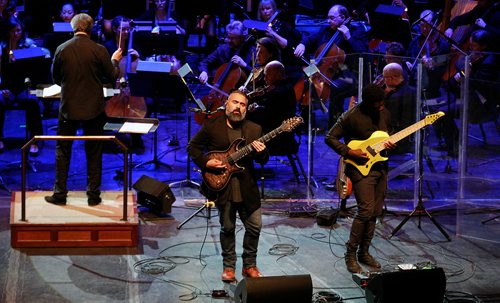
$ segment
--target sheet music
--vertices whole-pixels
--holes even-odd
[[[146,134],[151,130],[154,125],[153,123],[143,123],[129,122],[125,122],[118,132],[123,133],[133,133]]]
[[[43,89],[42,96],[44,98],[53,98],[60,97],[61,95],[61,88],[59,85],[55,84],[51,86]]]

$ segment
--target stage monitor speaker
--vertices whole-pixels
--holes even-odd
[[[401,302],[410,303],[443,303],[446,286],[446,277],[442,268],[436,268],[432,269],[406,270],[378,274],[369,281],[365,289],[365,294],[367,303],[397,303]]]
[[[235,302],[250,303],[310,303],[312,299],[312,281],[310,275],[296,275],[294,276],[273,276],[257,278],[246,278],[240,281],[236,288],[234,295]]]
[[[171,213],[171,205],[176,199],[168,184],[166,184],[153,178],[144,175],[132,186],[137,192],[137,203],[150,208],[153,212],[158,213]]]

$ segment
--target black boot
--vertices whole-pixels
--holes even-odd
[[[369,248],[374,235],[376,222],[376,217],[365,223],[365,230],[363,235],[363,239],[360,244],[357,253],[357,257],[359,262],[361,263],[377,269],[381,268],[381,264],[371,255],[369,253]]]
[[[362,269],[358,263],[356,256],[356,252],[360,243],[365,227],[363,222],[357,219],[354,219],[352,224],[350,233],[349,240],[346,244],[346,248],[347,250],[345,256],[345,260],[346,266],[348,271],[352,273],[358,273],[362,272]]]
[[[345,256],[345,261],[347,270],[352,273],[358,273],[362,272],[362,268],[360,266],[357,261],[356,254],[356,250],[357,248],[350,246],[350,245],[349,241],[346,245],[347,250]]]

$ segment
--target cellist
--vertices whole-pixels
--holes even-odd
[[[248,74],[249,74],[252,68],[252,57],[255,51],[254,47],[250,45],[244,45],[245,39],[245,29],[241,21],[234,21],[226,26],[226,34],[227,32],[226,42],[218,47],[204,59],[200,62],[199,67],[200,74],[199,77],[200,82],[205,83],[207,82],[210,72],[212,76],[212,70],[221,66],[222,64],[231,62],[237,65]]]
[[[339,5],[335,5],[330,8],[327,19],[328,25],[320,29],[316,35],[308,36],[304,35],[302,41],[295,49],[295,55],[300,57],[307,51],[313,51],[325,44],[338,32],[336,44],[345,54],[360,53],[365,53],[369,52],[368,44],[369,40],[367,29],[363,23],[353,22],[344,25],[345,21],[350,20],[350,15],[346,7]],[[336,122],[337,118],[344,110],[344,99],[356,93],[357,85],[357,76],[352,72],[358,68],[354,65],[358,59],[345,62],[352,67],[345,69],[337,69],[332,78],[334,86],[330,85],[330,95],[328,128],[330,128]],[[329,56],[328,52],[325,56]]]
[[[114,35],[114,39],[110,39],[103,44],[111,55],[120,48],[128,53],[119,62],[120,72],[118,80],[125,79],[127,69],[127,60],[131,61],[129,66],[136,66],[140,56],[135,45],[132,48],[128,49],[130,34],[132,29],[130,25],[130,19],[123,16],[117,16],[112,19],[111,25]],[[106,107],[106,112],[108,116],[117,117],[122,117],[126,116],[144,118],[147,114],[147,105],[143,97],[130,96],[128,91],[125,97],[124,95],[115,96],[110,100],[108,100]],[[144,150],[144,144],[141,135],[132,133],[131,138],[130,148],[137,153],[142,153]],[[128,98],[126,104],[123,103],[121,97]],[[132,113],[126,113],[130,105]],[[118,104],[119,105],[110,110],[110,107]],[[121,86],[118,82],[116,87]],[[135,68],[131,67],[131,68],[135,72]]]

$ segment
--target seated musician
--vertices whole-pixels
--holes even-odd
[[[176,17],[176,12],[171,5],[174,1],[160,0],[154,0],[152,8],[140,16],[137,20],[147,21],[151,21],[154,26],[151,32],[152,36],[153,37],[145,38],[153,41],[157,41],[156,45],[152,45],[152,53],[145,54],[146,56],[155,58],[153,59],[149,58],[149,60],[168,62],[174,63],[177,66],[173,67],[176,71],[180,66],[180,62],[178,61],[184,59],[178,57],[183,54],[184,38],[187,31],[176,23],[175,32],[176,33],[162,32],[160,24],[163,22],[170,21],[175,21]]]
[[[131,30],[130,19],[123,16],[117,16],[112,19],[111,25],[114,34],[114,38],[107,41],[103,44],[111,56],[119,47],[124,51],[124,55],[119,63],[120,71],[118,82],[126,79],[127,67],[131,67],[129,72],[135,72],[136,67],[140,56],[139,52],[136,50],[137,46],[133,43],[132,48],[128,49]],[[134,106],[134,112],[129,114],[130,117],[144,118],[149,112],[143,97],[130,96],[130,90],[124,95],[115,96],[107,102],[106,113],[109,117],[120,117],[127,116],[123,110],[116,110],[123,107],[123,105],[115,109],[111,109],[111,104],[116,101],[119,101],[120,96],[124,96],[130,103],[133,100],[140,100],[139,106]],[[139,154],[143,153],[145,148],[143,140],[140,134],[130,134],[130,146],[131,150]],[[116,88],[124,89],[117,83]],[[117,102],[118,104],[122,104],[122,102]],[[126,62],[130,59],[130,63]]]
[[[280,60],[286,68],[287,77],[290,83],[294,84],[302,75],[301,63],[298,58],[294,56],[294,48],[301,42],[302,36],[301,32],[294,28],[294,24],[290,24],[284,20],[284,13],[280,13],[272,20],[270,20],[278,11],[276,3],[274,0],[261,0],[259,3],[257,13],[257,19],[266,22],[271,22],[266,31],[265,35],[274,39],[277,43],[281,51],[281,55],[282,59]]]
[[[209,71],[213,75],[212,70],[218,68],[225,63],[231,63],[240,67],[247,75],[252,71],[252,56],[254,53],[255,48],[246,40],[245,29],[241,21],[234,21],[226,26],[227,39],[227,43],[221,45],[200,62],[199,67],[200,74],[199,75],[199,79],[201,83],[206,83],[208,79],[208,75]]]
[[[385,106],[391,114],[391,124],[395,133],[411,125],[417,121],[416,116],[416,91],[413,87],[409,86],[404,77],[404,71],[401,65],[397,63],[389,63],[384,67],[383,71],[385,99]],[[395,152],[411,152],[411,142],[408,140],[403,140],[403,142],[399,143]]]
[[[59,33],[51,32],[44,35],[44,46],[53,54],[58,46],[71,38],[73,34],[71,29],[70,22],[73,17],[76,13],[73,4],[69,2],[63,4],[59,13],[57,22],[63,22],[68,24],[68,32],[61,32]]]
[[[302,56],[306,50],[315,50],[329,42],[334,35],[338,32],[335,43],[345,54],[362,53],[369,53],[368,42],[368,35],[366,29],[363,24],[352,22],[344,24],[350,17],[347,8],[341,5],[333,5],[328,12],[328,25],[321,28],[317,34],[303,37],[302,42],[296,47],[295,56]],[[344,111],[344,102],[345,98],[355,94],[357,89],[357,75],[353,74],[353,71],[357,71],[357,59],[348,57],[346,64],[350,67],[346,68],[337,67],[333,76],[334,87],[330,87],[330,95],[328,127],[330,128],[336,121],[338,116]],[[326,56],[331,56],[334,54],[326,54]],[[321,63],[315,62],[319,65]]]
[[[281,53],[279,48],[275,40],[269,37],[264,37],[257,40],[255,67],[243,86],[238,89],[247,93],[253,91],[258,88],[264,87],[266,84],[264,78],[264,68],[266,64],[274,60],[281,61]]]
[[[448,28],[445,32],[445,36],[453,38],[453,34],[457,27],[464,25],[469,25],[472,27],[472,31],[482,29],[488,31],[492,39],[492,44],[489,48],[496,52],[500,51],[500,10],[498,7],[498,1],[492,0],[478,0],[476,6],[468,12],[453,18],[450,23]],[[462,38],[463,41],[455,41],[460,44],[470,38],[467,36]]]
[[[1,93],[0,98],[0,151],[4,150],[4,144],[2,140],[5,117],[5,111],[7,107],[18,106],[26,110],[26,123],[29,133],[30,138],[34,136],[41,135],[43,131],[42,126],[40,106],[38,100],[35,96],[27,94],[27,75],[24,70],[19,70],[21,62],[16,62],[12,50],[37,47],[33,40],[27,37],[24,31],[22,22],[17,17],[11,17],[5,24],[6,35],[1,40],[1,82],[0,89]],[[29,154],[33,156],[38,155],[39,151],[39,146],[35,143],[30,146]],[[46,58],[50,58],[50,53],[44,48]]]
[[[498,71],[500,63],[493,53],[490,52],[491,36],[486,30],[477,30],[472,33],[469,38],[470,52],[469,86],[468,97],[469,98],[468,115],[469,123],[480,123],[496,119],[499,113],[498,107],[500,103],[498,100],[499,91],[498,86],[499,76]],[[456,154],[458,137],[458,130],[453,120],[442,126],[442,130],[446,145],[450,154]],[[465,57],[461,57],[456,63],[458,72],[451,78],[449,86],[459,99],[460,96],[460,87],[464,81],[465,73]],[[459,104],[452,104],[448,117],[456,117],[460,106]],[[438,109],[445,111],[447,106]]]
[[[498,71],[500,63],[497,57],[491,51],[491,41],[492,36],[485,30],[477,30],[472,33],[469,38],[470,58],[469,91],[469,122],[474,123],[478,123],[491,120],[498,112],[496,106],[500,103],[498,100],[498,86],[499,75]],[[457,72],[451,81],[456,82],[458,86],[462,83],[465,71],[464,64],[465,58],[463,57],[457,61]],[[461,90],[457,89],[457,93]]]
[[[281,125],[284,120],[295,116],[296,110],[295,94],[292,85],[287,83],[285,69],[284,65],[280,62],[275,60],[268,63],[264,69],[264,74],[266,86],[249,93],[250,103],[248,110],[248,119],[261,125],[264,133],[268,133]],[[270,155],[280,155],[293,154],[297,153],[298,145],[292,133],[281,133],[277,138],[267,143]]]
[[[441,95],[440,90],[442,84],[442,80],[443,75],[446,70],[446,64],[450,50],[448,42],[435,30],[431,27],[436,24],[436,15],[433,11],[425,10],[419,16],[424,19],[419,23],[421,33],[412,40],[408,47],[406,55],[415,60],[407,64],[411,70],[410,82],[413,86],[417,79],[417,59],[422,59],[424,70],[422,75],[423,99],[437,98]]]

